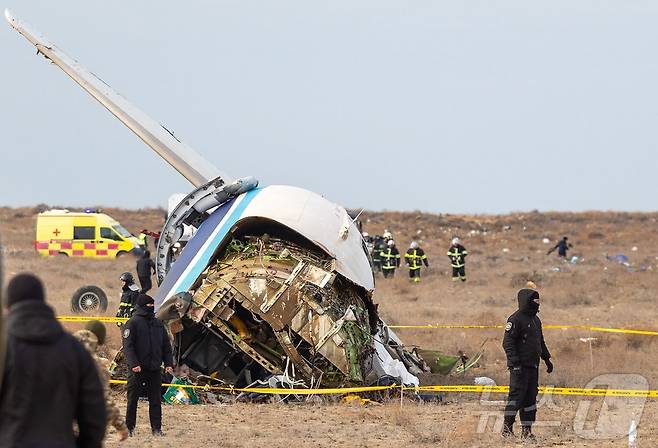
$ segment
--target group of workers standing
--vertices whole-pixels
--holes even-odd
[[[374,272],[382,272],[384,278],[392,278],[401,264],[402,258],[390,231],[386,230],[382,235],[371,236],[366,232],[362,233],[372,259]],[[412,283],[419,283],[421,279],[421,267],[429,268],[428,257],[417,241],[412,241],[404,256],[409,274],[409,278]],[[460,243],[460,239],[456,237],[452,239],[451,245],[447,253],[452,269],[452,280],[466,282],[465,266],[465,258],[468,254],[467,250]]]
[[[395,272],[401,265],[402,258],[390,231],[385,230],[383,235],[370,236],[366,231],[362,235],[371,256],[375,273],[381,272],[384,278],[390,278],[394,277]],[[468,252],[458,237],[453,237],[449,248],[446,254],[450,261],[453,282],[466,282],[466,259]],[[416,241],[412,241],[404,256],[408,268],[410,281],[414,283],[420,282],[421,267],[429,268],[429,262],[426,254]],[[559,258],[566,258],[568,250],[574,246],[568,242],[568,237],[564,236],[553,248],[548,251],[547,256],[557,249]]]

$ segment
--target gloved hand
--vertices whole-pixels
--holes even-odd
[[[547,365],[547,370],[546,370],[549,374],[553,371],[554,367],[552,361],[551,363],[550,359],[546,359],[545,361],[546,367]]]

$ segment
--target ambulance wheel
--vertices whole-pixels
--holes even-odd
[[[106,311],[108,304],[107,297],[104,291],[98,287],[89,285],[81,287],[74,292],[71,301],[71,309],[74,313],[85,314],[93,314]]]

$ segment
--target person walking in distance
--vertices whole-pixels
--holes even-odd
[[[106,429],[106,415],[103,389],[93,359],[81,343],[65,331],[55,316],[53,309],[46,304],[43,285],[39,279],[31,274],[18,274],[7,284],[7,300],[6,355],[0,399],[0,447],[82,447],[101,448]],[[74,423],[77,423],[78,431],[74,433]]]
[[[146,293],[152,288],[152,284],[151,277],[156,272],[155,265],[154,261],[150,257],[150,251],[145,250],[142,256],[138,259],[136,267],[137,273],[141,287],[141,293]]]
[[[522,289],[517,293],[518,310],[508,318],[503,339],[503,347],[506,354],[507,364],[510,374],[509,394],[504,413],[504,422],[502,435],[506,437],[514,436],[513,426],[518,412],[522,427],[522,439],[535,439],[531,429],[536,417],[536,399],[538,392],[538,371],[540,358],[545,362],[548,374],[553,371],[553,365],[550,360],[551,356],[544,340],[541,321],[538,316],[540,301],[539,293],[532,289]]]
[[[390,239],[387,243],[387,247],[379,254],[382,260],[382,268],[383,274],[385,278],[390,278],[394,277],[395,271],[399,266],[401,257],[399,251],[396,246],[394,240]]]
[[[405,255],[405,259],[407,263],[409,269],[409,273],[410,281],[416,283],[420,282],[420,274],[422,263],[425,267],[429,267],[428,259],[422,248],[421,249],[416,241],[412,241],[408,250]]]
[[[386,243],[383,237],[377,234],[374,238],[372,256],[373,265],[375,273],[382,272],[382,259],[381,254],[386,248]]]
[[[125,440],[128,436],[128,430],[119,410],[111,394],[110,387],[110,361],[98,353],[99,347],[105,344],[106,336],[106,329],[103,323],[97,320],[91,320],[86,324],[84,329],[76,331],[73,336],[84,345],[94,360],[104,389],[105,402],[107,418],[107,425],[115,427],[120,441]]]
[[[562,240],[558,241],[558,243],[551,249],[547,252],[547,255],[550,255],[553,251],[558,250],[558,256],[562,258],[566,258],[567,256],[567,251],[574,246],[570,243],[568,243],[568,237],[564,236]]]
[[[452,281],[455,282],[459,280],[466,282],[465,265],[465,259],[469,252],[460,243],[460,239],[456,237],[451,240],[451,246],[448,251],[447,254],[450,260],[452,269]]]
[[[127,387],[127,399],[126,422],[130,436],[134,434],[136,422],[136,413],[140,389],[145,383],[149,402],[149,415],[152,434],[156,436],[164,436],[161,427],[161,367],[164,362],[166,373],[173,374],[172,350],[169,338],[163,323],[154,316],[154,300],[146,294],[140,294],[137,299],[137,307],[134,314],[123,327],[123,348],[128,366],[130,369]]]

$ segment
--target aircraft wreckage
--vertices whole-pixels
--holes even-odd
[[[113,114],[191,183],[195,187],[169,215],[158,243],[156,258],[159,289],[155,298],[158,316],[167,323],[172,335],[177,362],[204,374],[240,386],[279,375],[307,385],[374,384],[384,381],[417,386],[417,373],[429,370],[421,358],[405,350],[403,344],[379,317],[372,299],[374,279],[367,250],[357,227],[344,208],[304,189],[288,186],[259,186],[254,178],[233,179],[217,170],[214,166],[94,75],[25,23],[6,11],[5,15],[10,25],[30,41],[45,58],[60,68]],[[181,251],[173,250],[181,245],[185,227],[195,230]]]

